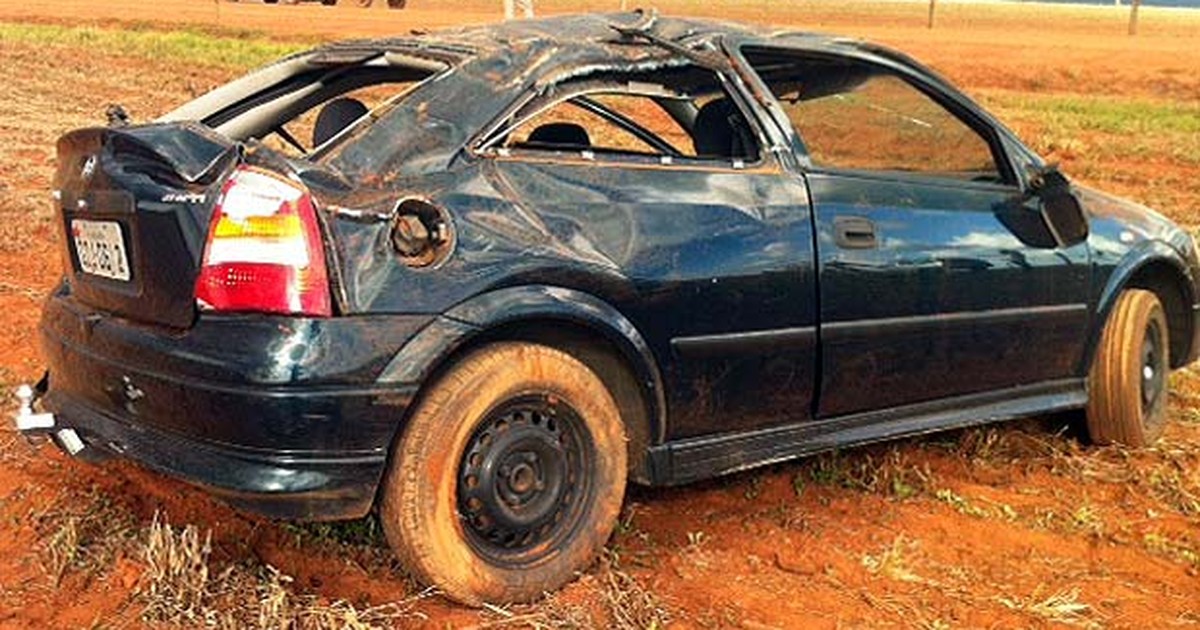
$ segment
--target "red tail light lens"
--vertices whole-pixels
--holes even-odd
[[[196,288],[197,303],[202,310],[241,311],[327,316],[332,313],[327,270],[323,246],[312,197],[304,187],[266,170],[243,166],[226,182],[214,211]]]

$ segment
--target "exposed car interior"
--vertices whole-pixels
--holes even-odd
[[[166,118],[199,120],[229,138],[242,141],[257,140],[289,155],[312,157],[316,152],[342,137],[353,128],[401,100],[423,81],[446,69],[448,64],[401,55],[372,53],[359,55],[359,61],[348,61],[343,57],[301,57],[268,67],[213,92],[170,114]]]
[[[758,160],[760,143],[741,108],[724,90],[719,78],[709,70],[690,66],[650,73],[607,73],[564,82],[550,92],[551,96],[536,98],[518,109],[483,148],[519,152],[587,153],[589,157],[717,160],[732,162],[752,162]]]
[[[347,129],[355,122],[368,114],[369,109],[362,101],[355,98],[339,97],[322,105],[315,121],[312,136],[311,147],[321,146]]]
[[[531,148],[538,147],[550,149],[587,149],[591,147],[591,139],[583,125],[575,123],[557,122],[544,124],[534,129],[530,134],[524,145]]]
[[[729,98],[723,97],[708,102],[699,109],[693,122],[692,133],[695,153],[700,156],[712,156],[726,158],[744,157],[751,154],[754,148],[752,137],[749,132],[745,118]]]

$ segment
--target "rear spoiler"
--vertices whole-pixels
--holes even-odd
[[[156,157],[189,184],[207,181],[215,174],[223,172],[230,159],[239,153],[239,145],[199,123],[183,122],[179,123],[160,123],[116,128],[108,127],[96,127],[79,129],[65,134],[58,142],[58,152],[60,156],[75,154],[91,154],[104,145],[116,149],[123,145],[132,145],[137,150]],[[91,147],[81,153],[79,147]]]

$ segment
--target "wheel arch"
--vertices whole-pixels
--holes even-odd
[[[384,369],[378,380],[382,383],[414,383],[420,385],[405,416],[396,426],[399,431],[430,385],[459,358],[481,346],[498,341],[525,341],[549,345],[568,352],[592,368],[605,383],[616,400],[630,439],[629,459],[631,479],[641,483],[651,483],[649,448],[663,440],[666,427],[665,397],[660,371],[649,346],[634,325],[610,304],[590,294],[577,290],[545,285],[527,285],[496,290],[476,296],[450,309],[410,340]]]
[[[1128,253],[1109,276],[1097,302],[1096,314],[1089,332],[1084,367],[1090,369],[1100,337],[1119,296],[1125,289],[1144,289],[1155,293],[1162,304],[1168,321],[1170,344],[1169,359],[1172,369],[1186,364],[1194,354],[1195,324],[1193,306],[1196,302],[1194,278],[1188,266],[1179,254],[1167,244],[1156,241],[1148,241],[1140,247]]]

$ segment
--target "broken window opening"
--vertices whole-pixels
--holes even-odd
[[[402,99],[417,85],[419,81],[385,82],[336,94],[277,126],[259,140],[271,148],[292,156],[299,157],[310,155],[335,140],[368,117],[375,118],[378,112]]]
[[[903,173],[954,180],[1001,184],[1011,183],[998,142],[912,83],[885,68],[853,60],[823,58],[757,48],[744,49],[745,58],[776,98],[815,167],[837,169]]]
[[[721,161],[737,166],[758,162],[762,153],[758,133],[717,72],[695,66],[684,66],[664,70],[631,72],[606,72],[556,84],[515,110],[482,145],[481,152],[494,155],[534,155],[551,153],[562,157],[667,162],[677,161]]]
[[[447,66],[424,61],[412,66],[389,62],[387,56],[376,56],[357,64],[331,66],[320,63],[309,63],[295,72],[281,76],[265,76],[261,84],[206,116],[202,121],[219,132],[235,140],[245,141],[256,140],[270,148],[293,157],[316,158],[352,134],[355,129],[377,118],[411,94],[424,82],[440,74]]]

